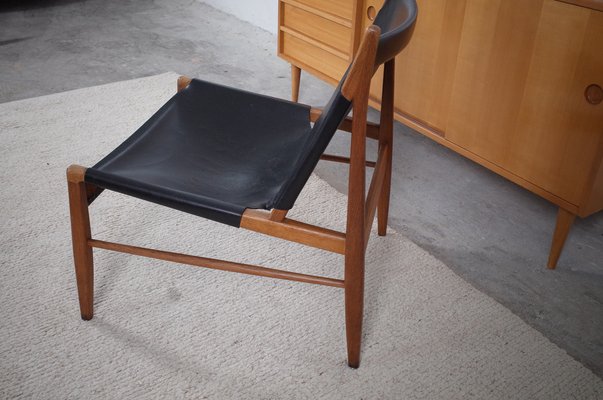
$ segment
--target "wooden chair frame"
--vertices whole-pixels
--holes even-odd
[[[324,154],[321,159],[349,164],[349,177],[346,232],[339,232],[286,218],[287,210],[269,210],[247,209],[242,216],[241,227],[249,230],[344,255],[345,259],[345,271],[343,280],[189,255],[98,240],[91,237],[88,207],[103,190],[84,181],[86,168],[74,164],[67,169],[67,174],[74,260],[81,316],[85,321],[93,318],[93,248],[103,249],[207,268],[343,288],[345,293],[346,334],[349,366],[355,368],[359,367],[363,313],[365,262],[365,252],[375,214],[378,209],[378,234],[383,237],[386,233],[390,194],[392,159],[394,59],[385,63],[380,124],[367,123],[367,116],[370,80],[374,72],[376,53],[380,31],[377,26],[371,26],[367,30],[354,62],[342,87],[342,94],[353,104],[353,118],[347,117],[339,128],[352,134],[350,158]],[[379,141],[377,162],[366,161],[366,138]],[[365,196],[365,167],[375,168],[366,198]],[[179,92],[190,83],[191,78],[180,77],[177,84]],[[312,122],[316,121],[322,112],[318,109],[312,109],[309,116]]]

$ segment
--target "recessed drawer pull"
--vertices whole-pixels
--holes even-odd
[[[593,105],[597,105],[601,103],[603,100],[603,90],[600,85],[595,84],[591,84],[586,88],[585,93],[585,97],[588,102]]]
[[[367,9],[367,17],[370,21],[374,21],[374,20],[376,16],[376,10],[374,6],[369,6]]]

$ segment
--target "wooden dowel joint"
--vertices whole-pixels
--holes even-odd
[[[284,210],[274,209],[270,212],[269,220],[277,222],[281,222],[285,219],[288,212],[288,210]]]
[[[344,254],[345,250],[345,234],[343,233],[286,218],[281,221],[277,221],[271,220],[271,213],[264,210],[251,209],[247,209],[242,216],[240,227],[246,229],[298,243],[340,254]]]

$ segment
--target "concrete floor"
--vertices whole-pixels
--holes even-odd
[[[507,307],[603,378],[603,212],[576,222],[556,271],[545,269],[556,212],[553,205],[401,125],[396,123],[391,226],[439,258],[463,278]],[[0,6],[0,102],[4,102],[171,71],[286,98],[290,94],[289,66],[275,56],[276,38],[271,34],[193,0],[135,0],[117,1],[95,0],[31,1],[2,2]],[[323,105],[332,88],[308,75],[303,75],[300,101],[315,105]],[[323,161],[316,172],[339,190],[346,191],[346,167]],[[349,136],[337,135],[331,145],[331,152],[346,154]]]

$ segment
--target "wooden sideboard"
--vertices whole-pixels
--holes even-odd
[[[412,41],[396,61],[395,108],[398,120],[439,143],[476,162],[559,206],[559,211],[548,263],[549,268],[555,267],[567,235],[576,216],[585,217],[603,209],[603,5],[603,0],[418,0],[419,16]],[[330,83],[338,82],[359,43],[361,34],[382,4],[383,0],[280,0],[278,54],[292,64],[292,98],[297,101],[301,68]],[[372,80],[371,104],[378,108],[382,74],[380,70]]]

